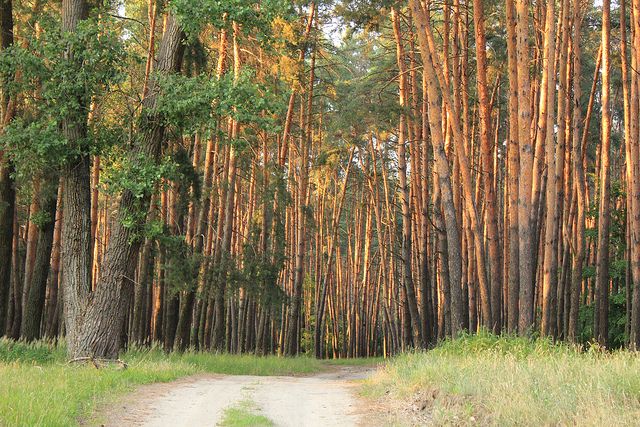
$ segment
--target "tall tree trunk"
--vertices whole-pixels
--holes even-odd
[[[610,162],[611,128],[612,124],[610,106],[610,29],[611,25],[610,10],[610,0],[603,0],[602,7],[602,81],[601,104],[602,111],[601,130],[602,139],[600,148],[601,152],[600,175],[600,191],[598,217],[598,236],[596,268],[596,278],[595,323],[594,331],[598,342],[606,348],[608,341],[608,320],[609,254],[610,208]]]
[[[519,254],[528,254],[519,258],[520,268],[520,274],[519,321],[518,325],[520,334],[526,334],[530,332],[534,322],[534,284],[535,268],[532,255],[535,248],[533,240],[535,231],[531,226],[531,218],[532,178],[534,154],[530,134],[531,118],[529,62],[529,2],[525,0],[516,0],[516,17],[518,84],[518,129],[520,152],[519,188],[518,197]]]
[[[13,178],[13,166],[11,161],[6,157],[4,152],[0,149],[0,257],[1,261],[0,266],[0,336],[4,334],[8,319],[9,298],[11,287],[11,276],[14,215],[15,203],[15,190]],[[0,0],[0,48],[4,50],[12,46],[14,40],[13,29],[13,13],[12,0]],[[1,82],[2,97],[0,101],[0,132],[12,120],[14,108],[8,93],[8,81]]]
[[[63,219],[62,244],[62,263],[64,272],[62,282],[64,301],[65,323],[69,357],[78,357],[80,330],[83,319],[83,313],[89,302],[91,290],[91,216],[90,160],[88,155],[83,154],[68,160],[62,171],[63,185],[65,189],[63,196],[63,204],[65,212]],[[63,133],[69,146],[77,146],[87,135],[87,116],[86,109],[91,94],[77,92],[76,96],[80,106],[85,107],[74,113],[70,111],[62,122]],[[79,22],[88,18],[88,6],[85,0],[62,0],[62,30],[68,33],[75,32]],[[76,61],[75,54],[70,48],[65,54],[65,60],[71,62]]]
[[[506,0],[507,34],[508,65],[509,75],[509,137],[507,150],[508,154],[508,234],[507,238],[509,247],[508,262],[508,312],[507,329],[509,333],[517,332],[519,316],[519,303],[520,281],[518,207],[519,181],[519,154],[518,95],[517,39],[515,17],[515,8],[512,0]]]
[[[555,23],[554,0],[547,0],[543,66],[546,74],[545,88],[541,86],[541,90],[546,90],[546,98],[547,106],[546,111],[545,126],[547,174],[546,195],[546,208],[543,271],[542,335],[555,335],[555,317],[552,312],[557,300],[557,240],[557,199],[556,148],[554,144],[554,111],[556,84],[555,71]]]
[[[640,349],[640,259],[638,251],[640,244],[640,207],[638,203],[640,195],[639,168],[640,164],[637,143],[639,137],[637,120],[633,118],[638,116],[638,98],[637,75],[629,72],[629,68],[633,69],[637,66],[638,50],[637,44],[640,40],[640,24],[638,20],[640,16],[640,1],[634,0],[631,13],[632,35],[631,64],[629,64],[626,55],[626,0],[621,0],[620,5],[621,21],[621,41],[623,88],[629,93],[625,97],[628,102],[625,117],[625,133],[627,189],[627,215],[629,223],[629,241],[631,277],[633,284],[633,294],[626,297],[631,303],[631,313],[629,317],[629,348],[636,350]]]
[[[405,289],[409,311],[414,344],[418,348],[423,342],[422,327],[412,275],[412,229],[410,201],[410,190],[407,178],[406,147],[406,135],[407,125],[404,111],[400,116],[397,147],[399,184],[402,214],[402,247],[403,285]],[[392,9],[392,16],[396,45],[396,55],[399,72],[399,87],[400,105],[403,109],[407,107],[406,71],[404,50],[397,11]]]
[[[442,134],[441,99],[436,89],[438,84],[436,80],[435,71],[432,64],[434,60],[428,50],[424,24],[426,18],[421,6],[412,2],[412,9],[416,20],[423,61],[426,73],[429,106],[428,112],[435,163],[435,167],[438,175],[438,184],[440,188],[442,209],[444,216],[447,239],[447,250],[448,265],[443,268],[448,268],[451,298],[451,332],[454,337],[462,330],[463,322],[461,286],[462,277],[462,263],[460,238],[456,215],[451,182],[449,164],[444,147],[444,138]]]
[[[581,35],[582,13],[574,3],[573,23],[574,27],[573,46],[573,124],[573,147],[572,152],[574,177],[573,181],[576,197],[576,214],[574,234],[575,241],[571,281],[571,299],[568,332],[568,339],[574,342],[577,338],[578,317],[585,251],[585,201],[586,197],[585,174],[582,158],[582,150],[580,136],[580,126],[582,122],[581,103],[581,86],[580,82],[581,72],[581,52],[580,45]]]
[[[51,269],[50,286],[47,304],[46,332],[45,334],[48,339],[57,336],[59,327],[62,308],[61,298],[63,293],[60,290],[60,269],[61,247],[62,217],[63,218],[62,206],[61,199],[62,201],[63,186],[60,184],[58,189],[56,214],[53,239],[51,261]]]
[[[291,313],[286,337],[285,350],[286,354],[290,356],[296,355],[298,351],[300,313],[302,306],[302,294],[304,278],[304,268],[306,236],[306,223],[307,197],[309,178],[309,156],[312,140],[312,127],[313,93],[315,77],[315,61],[316,55],[314,47],[311,59],[309,77],[305,123],[301,123],[303,134],[300,140],[302,146],[299,147],[298,186],[296,242],[294,268],[293,291],[291,306]]]
[[[450,94],[437,59],[434,39],[428,17],[420,2],[416,0],[411,0],[410,5],[418,30],[421,54],[425,71],[429,84],[439,86],[441,96],[450,120],[456,155],[459,162],[467,211],[474,239],[475,264],[480,292],[482,312],[482,322],[484,327],[491,328],[492,320],[490,289],[487,279],[485,258],[483,242],[483,236],[475,201],[475,193],[472,182],[468,155],[458,119],[455,113]]]
[[[120,334],[125,315],[126,302],[133,296],[131,279],[127,277],[132,257],[137,255],[140,239],[133,239],[136,229],[122,222],[135,209],[148,209],[150,194],[145,194],[140,201],[130,190],[125,190],[120,197],[118,209],[114,219],[100,277],[94,293],[90,296],[90,258],[82,254],[83,247],[89,254],[90,230],[90,195],[88,159],[84,158],[77,168],[66,167],[65,198],[64,256],[65,308],[68,337],[68,351],[71,358],[90,356],[111,358],[117,356],[120,348]],[[151,80],[149,90],[149,95],[144,99],[139,128],[139,136],[130,153],[132,159],[145,158],[158,161],[164,139],[165,127],[159,113],[154,110],[159,89],[156,81]],[[159,74],[179,71],[184,49],[184,34],[177,20],[173,15],[169,15],[158,56],[156,69]],[[74,30],[78,21],[86,17],[86,3],[78,0],[65,0],[63,4],[65,29]],[[69,142],[77,139],[79,130],[86,133],[86,120],[79,117],[65,125]],[[79,256],[71,256],[74,252]]]
[[[638,142],[640,138],[638,121],[636,119],[640,113],[639,99],[640,93],[639,79],[637,73],[632,72],[630,96],[630,118],[628,122],[630,129],[631,139],[626,143],[629,147],[629,164],[631,179],[630,192],[632,201],[631,206],[631,238],[632,255],[633,288],[631,323],[630,328],[630,348],[640,351],[640,254],[637,250],[640,246],[640,157]],[[636,70],[640,61],[640,0],[633,0],[631,20],[633,31],[633,38],[631,54],[631,70]]]
[[[55,224],[58,188],[59,179],[55,176],[42,181],[38,197],[42,220],[36,225],[38,229],[37,246],[34,267],[28,289],[28,293],[23,312],[21,335],[27,342],[40,338],[41,323],[43,315],[46,291],[46,285],[50,270],[53,239]]]
[[[328,291],[328,282],[333,265],[334,256],[333,258],[334,246],[338,238],[339,226],[342,211],[347,188],[348,181],[355,151],[352,149],[351,153],[337,207],[337,211],[333,211],[333,217],[331,229],[331,237],[329,243],[327,255],[328,255],[327,263],[324,271],[318,304],[316,308],[316,324],[314,338],[314,346],[316,358],[322,358],[323,321]],[[378,211],[376,205],[376,212]]]
[[[502,288],[502,281],[500,243],[498,228],[498,218],[496,194],[495,195],[492,153],[492,139],[493,133],[491,115],[491,105],[487,80],[486,38],[482,0],[473,0],[474,11],[473,15],[474,19],[477,71],[478,100],[479,104],[482,169],[482,182],[484,193],[487,225],[487,233],[491,282],[491,299],[492,321],[491,329],[496,333],[500,331],[502,324],[501,316]]]
[[[219,252],[219,256],[222,264],[220,278],[216,284],[215,297],[215,320],[213,334],[213,347],[219,350],[223,348],[225,343],[225,329],[227,316],[225,316],[225,297],[227,276],[229,271],[229,264],[232,260],[231,256],[232,244],[232,234],[234,222],[235,199],[236,195],[237,162],[236,151],[234,147],[230,147],[229,152],[229,165],[226,185],[227,185],[224,205],[221,205],[224,214],[221,246]],[[233,29],[234,80],[237,81],[240,71],[240,60],[238,40],[239,34],[239,29],[238,24],[234,22]],[[234,140],[237,136],[239,128],[239,123],[231,119],[231,139]]]

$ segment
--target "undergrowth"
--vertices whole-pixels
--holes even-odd
[[[499,337],[484,333],[473,336],[468,335],[452,341],[446,341],[431,351],[406,354],[396,357],[382,370],[365,384],[363,394],[378,397],[392,395],[410,413],[425,412],[424,416],[437,425],[619,425],[637,425],[640,415],[640,360],[636,354],[625,351],[606,352],[596,346],[585,348],[556,343],[546,340],[532,340],[514,337]]]

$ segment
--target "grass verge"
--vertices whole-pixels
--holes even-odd
[[[160,349],[133,349],[124,354],[121,358],[129,365],[125,371],[114,367],[108,367],[98,370],[90,365],[70,365],[65,362],[65,348],[45,343],[24,344],[0,339],[0,426],[65,426],[76,425],[81,418],[90,415],[97,405],[108,402],[142,384],[172,381],[185,376],[201,373],[260,375],[283,375],[306,374],[321,371],[324,367],[322,362],[309,358],[290,358],[224,355],[205,353],[164,354]]]
[[[323,360],[322,363],[328,366],[333,366],[368,367],[375,367],[384,364],[388,359],[381,357],[372,357],[368,358],[341,359],[331,359]]]
[[[577,348],[542,340],[532,342],[521,338],[510,338],[482,335],[473,337],[469,336],[445,343],[431,351],[403,355],[394,359],[385,368],[365,383],[362,393],[375,397],[393,397],[405,407],[402,416],[410,415],[419,423],[427,421],[436,425],[592,425],[636,425],[640,419],[640,359],[637,354],[624,351],[608,353],[595,349],[584,351]]]

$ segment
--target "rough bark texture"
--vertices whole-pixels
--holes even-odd
[[[0,260],[3,260],[0,264],[0,336],[4,334],[7,322],[7,315],[11,285],[11,274],[14,212],[15,202],[15,189],[12,177],[13,167],[11,163],[0,149]],[[13,17],[12,0],[0,0],[0,48],[4,50],[13,44]],[[12,118],[9,96],[6,92],[6,82],[2,82],[2,96],[0,108],[0,121],[3,128]]]
[[[448,88],[437,59],[434,38],[426,12],[418,0],[410,0],[410,6],[417,25],[421,55],[423,59],[425,73],[430,84],[439,86],[439,91],[450,120],[456,155],[459,162],[467,214],[470,222],[470,227],[474,237],[473,242],[473,250],[480,294],[481,315],[483,326],[490,329],[492,325],[492,317],[489,285],[487,280],[485,254],[483,243],[483,236],[476,207],[474,186],[472,182],[468,155],[458,119],[456,115]]]
[[[627,143],[629,152],[628,159],[629,176],[631,176],[630,197],[631,214],[629,215],[631,220],[630,231],[631,240],[630,245],[632,249],[631,255],[632,279],[634,283],[630,331],[630,348],[640,350],[640,255],[639,251],[640,245],[640,155],[638,147],[638,141],[640,137],[638,133],[639,129],[637,118],[640,113],[639,100],[638,74],[631,71],[630,92],[630,114],[628,124],[631,137]],[[640,58],[640,0],[633,0],[632,14],[631,18],[634,38],[631,44],[631,69],[636,71]]]
[[[602,37],[602,84],[601,103],[602,109],[601,132],[602,140],[601,147],[599,212],[598,219],[598,235],[596,269],[596,280],[595,321],[594,330],[596,339],[601,345],[606,346],[608,342],[608,320],[609,254],[610,210],[610,189],[611,185],[610,166],[611,130],[610,91],[610,29],[611,25],[610,10],[610,0],[603,0],[602,7],[603,12]]]
[[[508,158],[508,256],[508,286],[507,329],[509,333],[517,332],[519,316],[519,285],[520,281],[519,270],[519,238],[518,215],[519,171],[519,164],[518,99],[517,39],[516,34],[515,13],[513,0],[506,0],[507,34],[508,65],[509,75],[509,125]]]
[[[491,329],[495,332],[499,332],[502,324],[501,316],[502,312],[502,278],[500,248],[500,241],[498,229],[498,216],[496,195],[494,187],[494,180],[492,150],[492,139],[493,133],[491,115],[491,103],[487,80],[487,72],[486,41],[482,0],[473,0],[474,9],[473,16],[476,42],[477,82],[479,106],[482,171],[482,180],[486,209],[486,221],[488,245],[488,258],[491,282],[491,299],[492,321]]]
[[[545,229],[545,244],[543,272],[542,330],[543,335],[555,335],[555,317],[551,308],[556,305],[557,291],[557,253],[556,249],[557,223],[557,198],[556,149],[554,143],[554,110],[556,85],[555,70],[555,23],[554,2],[550,0],[547,3],[544,48],[544,62],[545,72],[547,76],[546,85],[542,90],[546,90],[546,98],[547,106],[546,111],[545,126],[547,173],[547,183]]]
[[[46,286],[49,274],[56,214],[58,187],[58,180],[56,175],[55,177],[48,177],[47,182],[42,183],[39,196],[40,200],[39,204],[43,217],[42,223],[37,224],[38,229],[37,236],[37,247],[35,255],[35,261],[23,314],[21,335],[23,339],[30,341],[40,338],[41,325],[44,309]]]
[[[407,178],[406,145],[406,119],[405,114],[401,114],[400,119],[397,148],[398,164],[399,188],[402,213],[402,264],[403,270],[402,281],[405,289],[410,315],[414,346],[419,347],[423,342],[422,327],[412,275],[412,239],[410,197],[410,190]],[[396,57],[399,70],[399,85],[400,107],[406,107],[406,71],[404,63],[405,59],[404,50],[397,11],[393,8],[392,16],[396,45]]]
[[[574,8],[573,67],[574,80],[573,85],[573,151],[572,155],[573,161],[573,183],[575,187],[576,201],[576,223],[574,232],[575,240],[571,280],[571,297],[568,331],[568,339],[574,342],[577,338],[578,316],[585,250],[585,202],[586,190],[584,184],[585,173],[582,160],[582,151],[580,137],[580,127],[582,120],[580,97],[581,97],[580,76],[581,72],[580,45],[582,16],[578,8]]]
[[[525,0],[516,0],[516,19],[518,83],[518,129],[520,152],[519,188],[518,199],[519,253],[523,255],[519,259],[520,266],[519,329],[520,334],[529,333],[533,323],[534,277],[535,273],[533,252],[534,248],[533,240],[534,232],[531,227],[531,202],[533,162],[534,158],[533,147],[530,135],[531,116],[529,62],[529,16],[529,2]]]
[[[285,353],[290,356],[296,355],[299,351],[298,347],[300,315],[302,307],[302,297],[304,277],[304,265],[306,241],[306,218],[309,178],[309,155],[312,142],[312,133],[311,118],[313,103],[313,92],[315,77],[315,49],[311,61],[307,100],[306,123],[300,123],[304,131],[300,140],[302,145],[299,149],[300,156],[299,164],[297,212],[296,243],[294,267],[293,292],[291,304],[291,313],[286,338]]]
[[[71,358],[91,356],[112,358],[118,355],[122,326],[128,301],[133,297],[133,285],[128,275],[132,257],[137,256],[140,240],[135,238],[136,229],[124,225],[123,220],[135,209],[148,209],[150,195],[145,195],[140,201],[130,190],[125,190],[120,197],[118,209],[113,221],[108,246],[105,253],[100,276],[94,293],[90,294],[90,260],[88,255],[82,255],[82,248],[89,254],[90,234],[90,195],[88,159],[84,161],[79,174],[68,170],[65,185],[65,227],[64,286],[69,353]],[[165,128],[161,117],[154,110],[158,88],[156,83],[152,80],[149,87],[149,94],[143,101],[143,109],[140,120],[137,140],[130,154],[133,159],[140,158],[158,160],[164,139]],[[184,34],[174,15],[169,15],[155,68],[158,73],[176,72],[182,63]],[[76,17],[66,20],[77,23],[79,16],[86,16],[86,5],[79,6],[80,1],[64,1],[63,8]],[[79,259],[83,260],[82,265],[76,265]],[[69,256],[73,252],[81,256]],[[77,209],[82,205],[86,210]],[[80,122],[76,127],[82,127]]]
[[[78,334],[84,311],[89,301],[91,289],[91,225],[90,210],[91,206],[90,171],[90,161],[88,155],[82,155],[77,158],[69,160],[62,172],[62,180],[65,191],[63,195],[63,204],[65,211],[62,235],[62,264],[64,272],[62,282],[68,351],[71,358],[77,354]],[[80,111],[68,113],[62,122],[63,132],[69,146],[76,146],[87,136],[87,116],[86,109],[88,93],[73,94],[79,99]],[[87,18],[88,6],[84,0],[64,0],[62,4],[62,29],[66,32],[74,32],[79,22]],[[67,50],[65,60],[74,62],[74,52]]]

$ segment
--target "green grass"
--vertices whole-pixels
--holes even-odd
[[[68,426],[77,424],[79,419],[89,416],[98,404],[108,402],[142,384],[171,381],[186,376],[201,373],[260,375],[288,375],[313,373],[324,369],[323,363],[310,358],[290,358],[223,355],[204,353],[165,354],[157,348],[149,350],[135,349],[124,354],[121,358],[129,364],[127,370],[121,370],[116,367],[108,367],[98,370],[91,365],[70,365],[66,363],[64,347],[45,343],[26,344],[0,340],[0,426]]]
[[[465,337],[444,343],[432,351],[403,355],[394,359],[382,370],[365,384],[363,391],[365,395],[380,397],[390,395],[405,403],[421,399],[419,411],[424,407],[433,423],[437,425],[498,425],[502,426],[521,425],[637,425],[640,418],[640,359],[637,354],[624,351],[608,353],[595,349],[585,351],[581,349],[542,340],[532,342],[526,339],[497,337],[486,334],[474,337]]]
[[[270,427],[275,425],[273,421],[266,417],[257,413],[257,409],[252,401],[248,400],[243,400],[238,405],[226,409],[223,415],[223,419],[220,424],[221,426],[228,427]]]
[[[365,358],[343,359],[330,359],[322,361],[324,364],[330,366],[347,366],[370,367],[374,367],[385,363],[386,359],[382,357],[372,357],[370,358]]]

